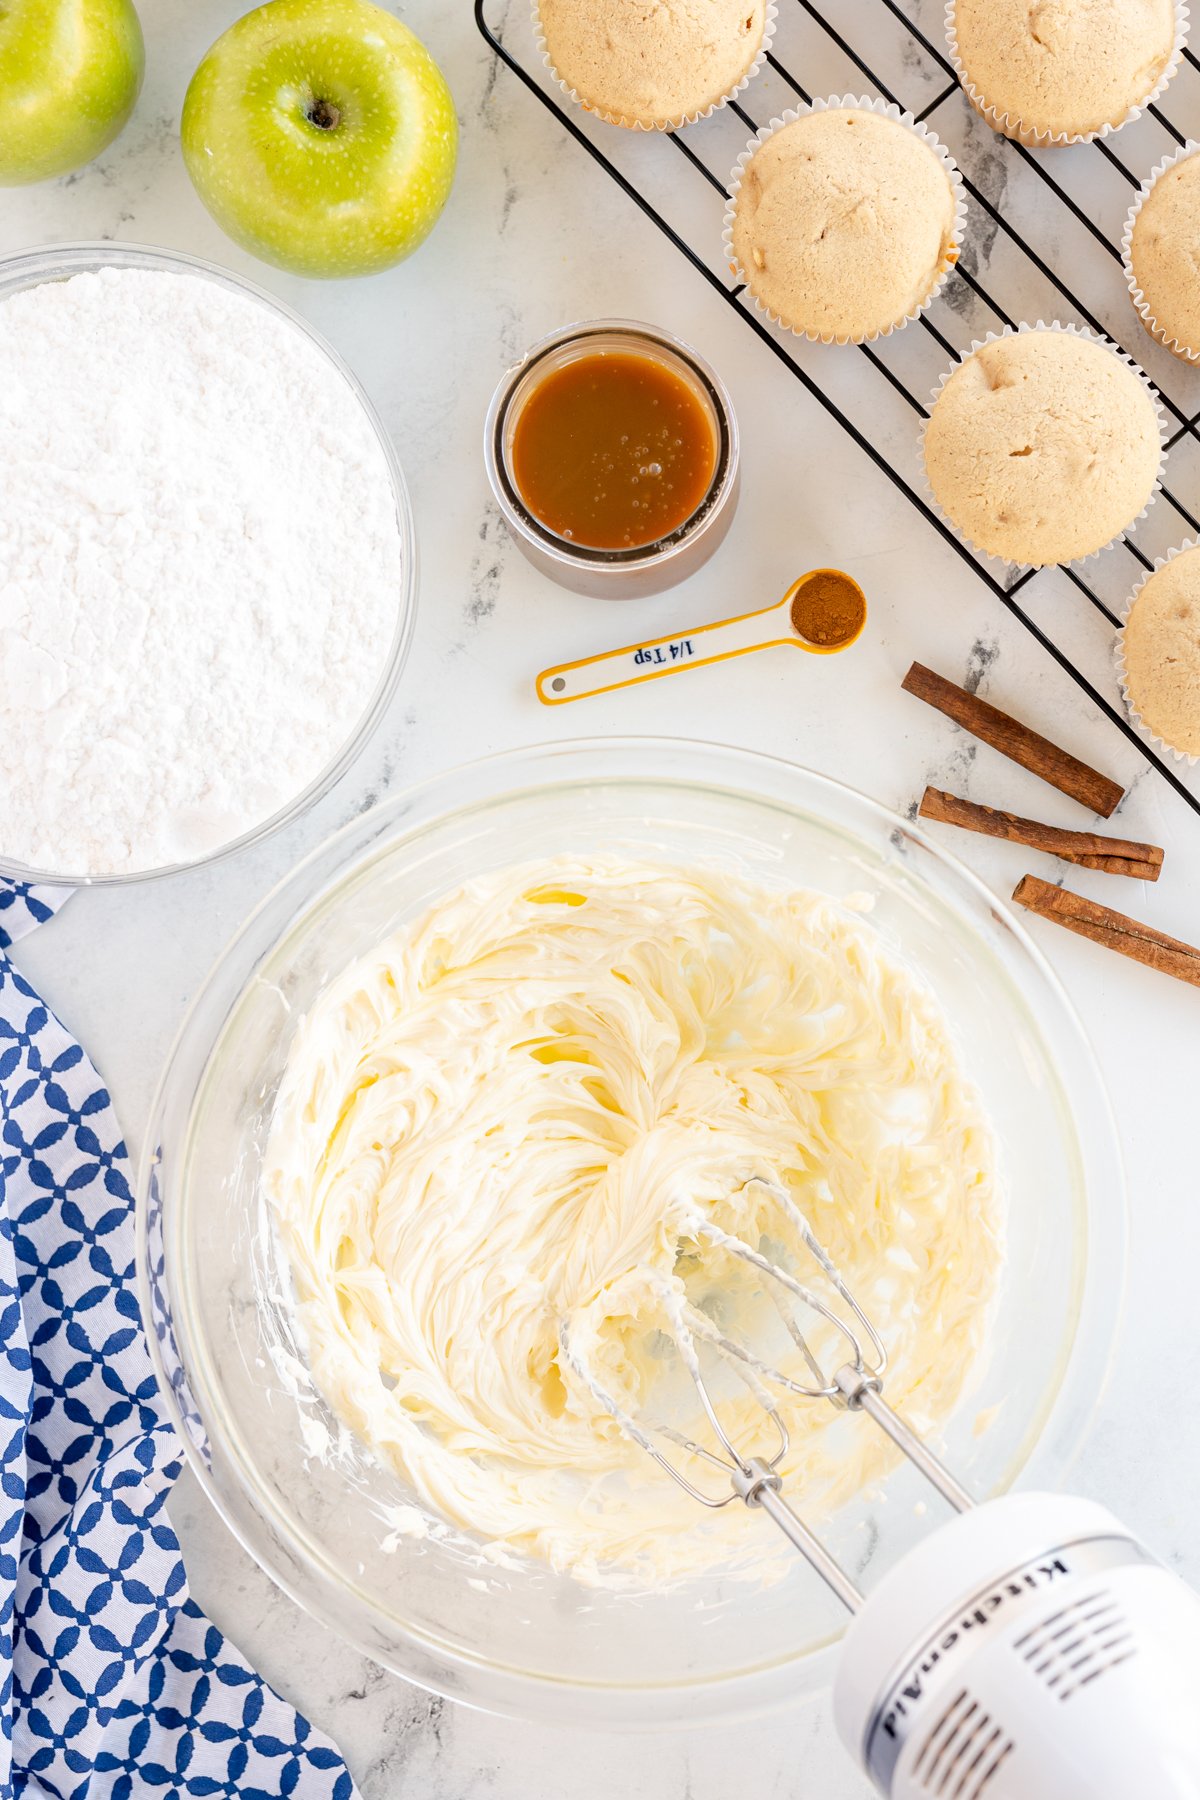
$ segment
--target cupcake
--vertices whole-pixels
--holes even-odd
[[[1175,0],[949,0],[946,30],[952,58],[970,100],[995,129],[1034,148],[1079,141],[1110,131],[1131,119],[1165,86],[1178,59],[1186,26],[1187,8]]]
[[[646,4],[639,0],[536,0],[534,20],[548,67],[573,100],[611,123],[635,129],[670,129],[703,117],[745,85],[765,52],[775,12],[770,0],[688,0],[685,5]]]
[[[1154,496],[1162,454],[1159,415],[1151,389],[1135,368],[1110,347],[1087,336],[1039,324],[982,343],[943,381],[924,432],[925,468],[935,500],[964,538],[980,550],[1015,564],[1038,566],[1069,562],[1095,553],[1135,522]]]
[[[957,171],[936,139],[895,107],[849,98],[822,102],[773,122],[744,155],[734,175],[726,221],[726,244],[731,266],[760,307],[774,320],[799,334],[825,342],[862,342],[895,330],[928,304],[955,260],[965,211]]]
[[[1146,329],[1176,355],[1193,362],[1200,361],[1200,158],[1195,153],[1200,147],[1192,142],[1158,169],[1140,195],[1127,222],[1123,245],[1126,274],[1134,303]]]
[[[1193,543],[1182,548],[1151,574],[1135,595],[1117,642],[1117,663],[1128,706],[1144,728],[1178,755],[1192,759],[1200,758],[1200,544]]]

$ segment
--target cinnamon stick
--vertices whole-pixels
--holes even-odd
[[[1200,950],[1103,905],[1099,905],[1070,890],[1059,888],[1028,874],[1017,885],[1012,899],[1035,913],[1149,967],[1200,988]]]
[[[1124,796],[1124,790],[1116,783],[1013,718],[921,664],[914,661],[902,683],[904,689],[952,719],[963,728],[1061,791],[1104,817],[1110,817]]]
[[[1106,837],[1090,832],[1067,830],[973,802],[965,798],[933,787],[927,787],[920,803],[919,816],[1047,852],[1084,867],[1148,881],[1157,881],[1165,855],[1162,849],[1151,844]]]

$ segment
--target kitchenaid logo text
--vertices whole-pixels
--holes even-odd
[[[883,1733],[890,1739],[896,1739],[901,1723],[925,1696],[927,1677],[973,1633],[989,1626],[1005,1613],[1012,1603],[1044,1590],[1072,1572],[1068,1563],[1060,1553],[1031,1565],[974,1599],[970,1605],[908,1669],[894,1688],[880,1723]]]

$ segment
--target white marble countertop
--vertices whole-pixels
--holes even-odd
[[[18,952],[21,965],[86,1044],[110,1084],[132,1146],[138,1147],[157,1074],[188,998],[229,934],[276,878],[313,844],[386,791],[468,757],[560,735],[653,731],[718,738],[810,763],[905,811],[930,779],[1066,824],[1076,810],[900,692],[899,681],[913,656],[965,678],[1131,785],[1120,825],[1167,848],[1167,872],[1157,889],[1073,870],[1071,884],[1194,940],[1200,887],[1200,822],[1141,759],[711,289],[485,49],[466,1],[411,0],[397,7],[444,63],[464,127],[459,182],[443,224],[412,262],[374,280],[325,285],[292,279],[254,263],[224,238],[191,191],[178,150],[177,121],[187,77],[213,38],[244,8],[240,0],[143,0],[149,60],[146,89],[128,131],[94,166],[56,184],[4,193],[0,250],[100,236],[167,245],[227,263],[288,299],[330,337],[366,382],[395,438],[412,487],[423,567],[417,637],[397,701],[362,756],[318,808],[270,841],[214,869],[146,887],[83,893]],[[531,571],[506,539],[487,491],[479,452],[482,416],[500,370],[533,339],[571,318],[610,314],[661,321],[698,346],[730,384],[744,432],[745,495],[728,544],[706,571],[668,596],[615,609],[565,594]],[[339,1740],[365,1795],[446,1800],[594,1800],[617,1791],[634,1800],[723,1800],[751,1778],[764,1800],[848,1800],[867,1791],[838,1748],[824,1702],[748,1727],[605,1739],[471,1715],[386,1676],[298,1612],[245,1557],[186,1476],[172,1503],[197,1598],[272,1680]],[[1075,1476],[1077,1487],[1112,1504],[1158,1550],[1199,1583],[1200,1427],[1192,1395],[1189,1320],[1200,1253],[1194,1117],[1200,996],[1036,920],[1032,931],[1063,977],[1098,1048],[1119,1116],[1134,1220],[1128,1306],[1114,1374]],[[530,679],[539,666],[774,600],[803,568],[829,562],[849,567],[871,594],[871,630],[853,655],[820,661],[775,652],[546,714]],[[1052,234],[1057,229],[1044,188],[975,139],[978,178],[1003,207],[1021,205]],[[1063,583],[1039,603],[1074,632],[1108,692],[1108,626]],[[956,848],[1004,896],[1027,866],[1055,879],[1050,860],[972,838]],[[868,377],[851,350],[840,355],[838,380]],[[1200,482],[1182,465],[1177,485],[1200,503]],[[966,131],[965,109],[955,101],[942,130]]]

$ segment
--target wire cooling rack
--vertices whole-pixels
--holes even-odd
[[[1120,235],[1135,193],[1154,165],[1200,131],[1200,60],[1189,51],[1163,99],[1117,135],[1062,151],[1035,153],[1000,138],[971,111],[948,59],[939,0],[778,0],[780,17],[767,65],[738,99],[696,125],[670,133],[636,133],[605,125],[565,99],[537,55],[527,0],[474,0],[478,27],[499,58],[656,225],[923,516],[1199,817],[1200,790],[1182,767],[1159,756],[1124,715],[1111,660],[1113,629],[1134,585],[1165,550],[1200,531],[1190,498],[1200,495],[1200,372],[1172,357],[1145,335],[1130,303],[1121,265]],[[725,189],[735,161],[755,131],[787,108],[821,95],[866,92],[895,102],[933,129],[954,155],[965,178],[969,209],[965,250],[936,302],[914,327],[856,350],[811,345],[771,326],[730,276],[720,243]],[[1041,319],[1080,323],[1120,343],[1151,374],[1167,415],[1169,455],[1163,492],[1135,533],[1076,568],[1013,571],[965,546],[929,504],[916,441],[936,381],[976,340],[1007,325]]]

